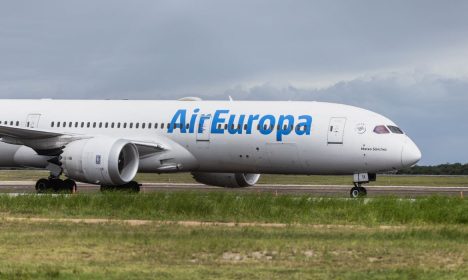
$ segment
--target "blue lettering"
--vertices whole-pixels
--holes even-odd
[[[197,116],[197,113],[200,111],[197,107],[195,110],[194,108],[194,113],[191,117],[189,128],[189,133],[194,133],[196,120]]]
[[[294,118],[292,115],[288,115],[284,116],[285,115],[280,115],[278,122],[278,124],[276,136],[276,140],[278,141],[282,141],[282,136],[290,134],[294,125]],[[285,121],[287,121],[287,124],[285,124]]]
[[[245,119],[245,115],[241,115],[239,116],[239,120],[237,124],[236,125],[234,121],[235,119],[235,115],[231,115],[229,119],[228,126],[228,132],[231,134],[242,134],[244,119]]]
[[[297,117],[290,115],[283,115],[275,116],[270,114],[261,116],[257,114],[253,115],[247,115],[243,114],[239,115],[234,114],[230,114],[230,110],[227,109],[215,110],[211,124],[209,122],[213,116],[210,114],[199,114],[200,108],[195,108],[191,116],[189,125],[186,124],[187,118],[187,110],[183,109],[177,110],[167,128],[167,133],[174,133],[175,129],[179,128],[181,133],[203,133],[209,128],[207,132],[215,134],[223,134],[227,132],[230,134],[243,134],[243,130],[247,134],[252,134],[252,132],[257,126],[260,133],[264,135],[270,135],[276,128],[276,141],[281,142],[285,136],[289,135],[294,132],[297,135],[310,135],[311,131],[313,118],[309,115],[301,115]],[[198,121],[198,130],[196,127]],[[298,122],[296,126],[296,119]]]
[[[250,134],[252,133],[253,123],[254,120],[258,120],[259,119],[259,115],[249,115],[248,118],[247,125],[246,134]]]
[[[220,115],[223,114],[228,114],[229,112],[229,110],[217,110],[214,115],[213,120],[211,127],[211,133],[216,134],[223,134],[224,132],[223,123],[224,125],[225,119],[226,118],[221,118]],[[217,127],[220,126],[220,128]]]
[[[198,130],[198,133],[203,133],[204,129],[204,124],[206,119],[207,120],[211,118],[211,115],[209,114],[207,115],[202,115],[200,118]]]
[[[297,127],[296,128],[296,134],[299,135],[310,135],[311,131],[312,121],[312,117],[308,115],[301,115],[300,117],[299,115],[299,120],[305,120],[302,122],[298,123]]]
[[[182,110],[182,109],[176,112],[171,121],[169,126],[168,127],[168,133],[173,133],[174,127],[175,129],[176,124],[181,124],[176,126],[180,127],[181,133],[186,133],[185,123],[186,115],[186,110]]]
[[[264,135],[267,135],[271,133],[272,132],[272,128],[274,128],[275,124],[275,119],[273,115],[266,115],[262,117],[259,122],[260,128],[260,133]],[[268,124],[264,124],[267,122],[268,120]]]

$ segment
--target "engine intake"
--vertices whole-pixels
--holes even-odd
[[[260,174],[240,173],[213,173],[195,172],[191,174],[197,182],[202,183],[208,185],[231,188],[239,188],[252,186],[256,184],[260,178]]]
[[[64,172],[68,177],[80,181],[94,184],[111,185],[122,185],[132,181],[138,171],[139,163],[139,155],[136,145],[127,140],[102,137],[79,140],[72,142],[65,147],[61,156],[61,161]]]

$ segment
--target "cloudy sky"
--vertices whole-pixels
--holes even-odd
[[[171,1],[85,1],[28,1],[17,0],[0,2],[0,98],[11,98],[174,99],[186,96],[199,96],[205,99],[227,99],[229,95],[238,100],[310,100],[339,102],[359,106],[379,112],[397,122],[419,145],[423,153],[421,164],[436,164],[450,162],[468,162],[468,1],[379,1],[373,0],[327,1],[225,1],[219,0]]]

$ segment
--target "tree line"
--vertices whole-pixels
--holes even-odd
[[[455,163],[451,164],[447,163],[448,164],[444,164],[432,166],[419,166],[417,165],[410,168],[403,169],[397,172],[397,174],[422,175],[468,175],[468,164]]]

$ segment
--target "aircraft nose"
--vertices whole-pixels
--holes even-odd
[[[402,166],[404,167],[408,167],[412,166],[418,162],[421,158],[421,152],[414,142],[410,139],[408,138],[404,145],[403,146],[401,158]]]

